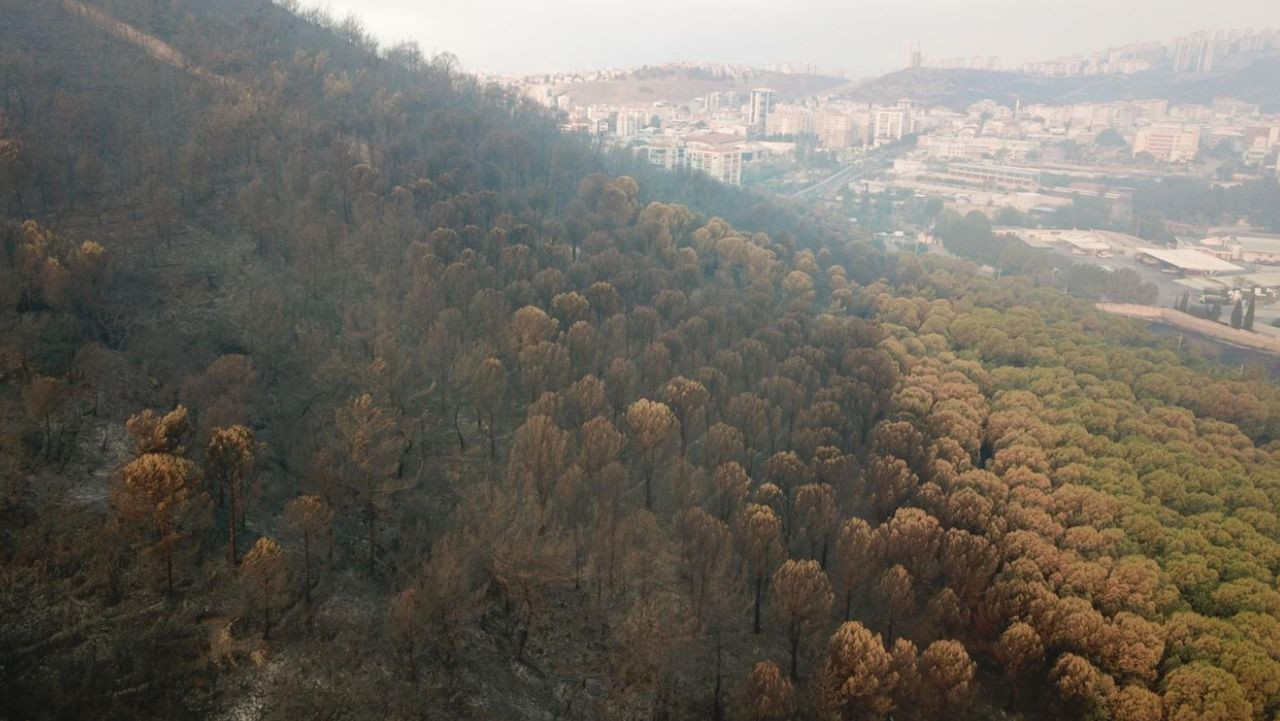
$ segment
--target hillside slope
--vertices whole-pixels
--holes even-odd
[[[781,719],[1113,719],[1273,719],[1280,675],[1280,390],[1251,369],[1223,368],[1058,291],[1051,268],[988,282],[974,265],[944,258],[886,257],[844,221],[687,174],[661,174],[557,131],[554,117],[407,45],[381,49],[353,22],[293,14],[261,0],[95,0],[88,18],[70,2],[0,1],[0,698],[0,718],[31,719]],[[944,242],[992,242],[989,222],[942,217]]]

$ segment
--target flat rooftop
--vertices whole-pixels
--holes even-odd
[[[1033,247],[1044,248],[1050,247],[1055,244],[1066,244],[1083,250],[1102,251],[1111,249],[1112,245],[1106,241],[1108,236],[1098,231],[1090,231],[1058,229],[1042,229],[998,226],[993,228],[993,232],[1000,233],[1011,233],[1017,236],[1028,245]]]
[[[1243,268],[1195,249],[1176,249],[1142,248],[1135,251],[1139,254],[1149,256],[1167,264],[1185,271],[1212,273],[1234,273],[1243,271]]]

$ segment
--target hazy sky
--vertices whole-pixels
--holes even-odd
[[[1167,40],[1194,30],[1239,27],[1280,27],[1280,0],[897,0],[506,0],[308,0],[309,4],[326,6],[337,15],[356,13],[382,42],[416,39],[427,52],[451,51],[472,71],[514,72],[630,66],[685,59],[763,65],[773,62],[804,62],[842,68],[855,76],[891,71],[900,64],[905,41],[919,39],[923,53],[933,58],[995,54],[1007,65],[1146,40]]]

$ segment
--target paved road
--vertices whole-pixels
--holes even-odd
[[[821,181],[794,193],[789,197],[798,198],[821,197],[841,188],[846,183],[872,173],[881,171],[890,166],[894,157],[908,149],[904,146],[884,146],[872,150],[866,155]]]

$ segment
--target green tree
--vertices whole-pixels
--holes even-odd
[[[1224,721],[1252,718],[1253,711],[1236,679],[1226,671],[1206,663],[1194,663],[1174,670],[1164,678],[1164,704],[1167,720],[1172,721]]]

